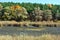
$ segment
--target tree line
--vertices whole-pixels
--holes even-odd
[[[31,3],[19,3],[7,2],[3,2],[5,3],[0,2],[0,21],[3,21],[1,20],[5,21],[9,21],[13,20],[18,21],[51,21],[51,20],[55,21],[60,20],[60,5],[47,4],[43,4]]]

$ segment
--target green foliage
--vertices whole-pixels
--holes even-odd
[[[60,18],[60,5],[53,5],[53,4],[37,4],[37,3],[13,3],[13,2],[4,2],[4,3],[0,2],[0,18],[1,20],[16,20],[16,21],[26,20],[26,19],[29,19],[30,20],[30,19],[35,21],[35,20],[40,20],[45,18],[48,18],[46,20],[49,18],[50,20],[52,17],[53,19],[57,18],[57,16]],[[56,11],[58,10],[59,12]],[[51,10],[51,11],[48,11]],[[11,8],[11,7],[13,7]],[[16,7],[18,7],[16,8]],[[48,10],[46,11],[46,10]],[[18,6],[17,6],[18,5]]]

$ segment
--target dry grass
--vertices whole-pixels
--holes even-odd
[[[8,25],[8,24],[12,25],[12,26],[16,24],[17,26],[19,24],[21,26],[25,25],[29,27],[30,25],[31,23],[31,25],[35,24],[40,26],[40,27],[48,24],[49,25],[58,25],[56,26],[60,25],[60,21],[56,22],[50,21],[46,21],[40,22],[42,21],[38,22],[33,22],[25,21],[21,22],[11,21],[0,21],[0,26],[2,27],[4,25]]]
[[[39,31],[47,29],[45,28],[27,28],[29,27],[25,28],[21,27],[16,30],[28,30],[28,31],[30,30],[35,31]]]
[[[33,36],[22,36],[24,35],[18,36],[16,35],[12,36],[6,35],[4,36],[3,34],[1,37],[0,35],[0,40],[60,40],[60,35],[56,36],[57,35],[48,35],[36,36],[37,37]]]

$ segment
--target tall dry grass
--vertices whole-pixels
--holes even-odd
[[[60,40],[60,35],[55,36],[57,35],[49,35],[48,33],[48,35],[36,36],[27,36],[19,35],[21,36],[13,35],[14,36],[7,35],[3,36],[5,35],[0,36],[0,40]]]
[[[13,25],[21,27],[26,26],[27,27],[31,26],[35,24],[35,26],[38,25],[38,27],[45,27],[47,25],[51,25],[53,28],[56,24],[56,27],[60,26],[60,21],[55,22],[51,21],[46,21],[40,22],[42,21],[36,22],[25,21],[21,22],[11,21],[0,21],[0,27],[11,25],[9,26],[15,26]]]

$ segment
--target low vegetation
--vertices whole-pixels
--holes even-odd
[[[0,27],[6,27],[4,26],[11,27],[9,26],[18,27],[33,27],[31,28],[36,27],[41,27],[39,28],[44,27],[60,27],[60,22],[58,20],[57,22],[49,21],[37,22],[32,22],[28,21],[30,22],[26,21],[21,22],[11,21],[0,21]]]
[[[24,35],[26,36],[20,35],[21,36],[13,35],[14,36],[8,35],[4,35],[0,36],[0,40],[60,40],[60,35],[56,36],[57,35],[53,35],[47,34],[47,35],[35,36],[30,36]]]

